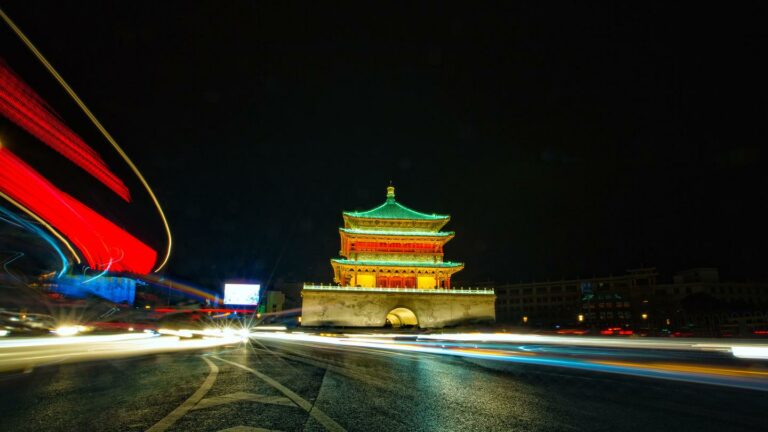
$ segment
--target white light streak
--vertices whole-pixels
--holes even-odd
[[[759,359],[768,360],[768,347],[762,346],[733,346],[732,351],[733,355],[738,358],[751,359]]]
[[[192,330],[178,330],[179,334],[189,334],[190,338],[183,338],[177,335],[160,335],[154,332],[140,333],[128,333],[109,335],[68,336],[7,339],[0,341],[0,371],[25,370],[47,364],[112,359],[168,352],[203,349],[242,343],[242,338],[237,336],[228,336],[191,338],[194,334]]]

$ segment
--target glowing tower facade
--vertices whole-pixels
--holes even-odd
[[[386,201],[376,208],[361,212],[343,212],[344,227],[339,229],[341,244],[340,254],[342,258],[332,259],[331,263],[334,271],[334,282],[345,287],[417,288],[425,289],[450,288],[451,275],[463,269],[463,263],[444,261],[443,246],[454,237],[454,233],[440,230],[451,220],[449,215],[426,214],[409,209],[396,201],[394,187],[390,185],[387,189]]]

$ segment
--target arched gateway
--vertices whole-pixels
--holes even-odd
[[[399,307],[392,310],[387,314],[386,318],[386,322],[394,328],[405,327],[418,327],[418,319],[414,312],[409,309],[401,307]]]

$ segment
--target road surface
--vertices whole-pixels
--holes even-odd
[[[643,431],[647,430],[746,431],[765,430],[768,410],[768,392],[535,365],[421,353],[393,352],[369,348],[330,346],[273,340],[252,340],[247,344],[238,344],[195,351],[37,367],[23,372],[4,373],[0,379],[0,429],[7,431],[33,431],[56,430],[81,431],[353,431],[471,431],[506,430],[533,431]]]

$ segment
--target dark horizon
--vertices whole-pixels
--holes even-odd
[[[2,6],[63,75],[142,170],[165,207],[175,239],[167,274],[209,285],[225,279],[278,279],[331,283],[330,258],[337,256],[342,210],[366,210],[382,203],[390,180],[396,185],[398,202],[419,211],[451,214],[447,228],[457,235],[446,247],[446,259],[467,263],[454,285],[491,280],[499,283],[619,274],[628,269],[654,265],[663,276],[692,267],[719,267],[722,280],[768,279],[766,139],[768,121],[765,4],[693,10],[681,5],[615,5],[587,8],[565,2],[556,8],[514,5],[465,8],[423,5],[331,7],[167,2],[102,3],[83,5],[30,2]],[[15,40],[4,61],[19,72],[100,152],[109,153],[66,97],[56,92],[52,81]],[[135,223],[137,235],[162,244],[152,213]]]

